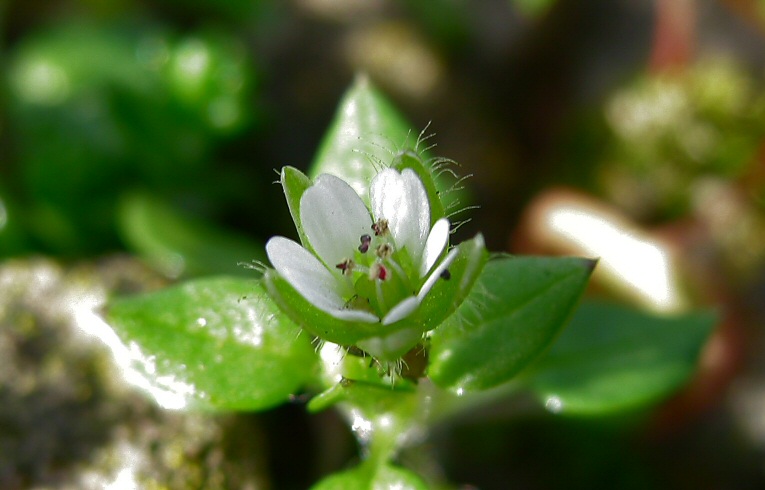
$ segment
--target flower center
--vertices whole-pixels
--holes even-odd
[[[349,251],[350,255],[335,266],[351,287],[354,292],[353,296],[363,301],[349,301],[347,308],[352,308],[360,305],[383,317],[389,308],[405,298],[416,293],[416,283],[411,278],[417,278],[416,271],[407,253],[396,248],[387,220],[379,219],[371,227],[373,234],[364,234],[359,237],[359,245],[356,250]]]

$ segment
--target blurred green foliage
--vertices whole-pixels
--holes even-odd
[[[602,179],[607,191],[613,199],[633,208],[640,207],[640,214],[667,217],[678,216],[688,211],[696,182],[702,177],[717,177],[729,180],[741,179],[749,172],[765,135],[765,95],[755,80],[730,58],[710,58],[697,63],[688,70],[674,71],[641,77],[618,91],[606,102],[604,113],[610,141],[604,160]]]
[[[529,15],[536,16],[543,14],[547,10],[555,3],[555,0],[511,0],[520,10]]]
[[[259,117],[254,102],[257,72],[240,41],[221,30],[202,30],[179,36],[161,27],[142,25],[112,25],[79,21],[58,25],[29,35],[11,53],[6,74],[8,107],[15,160],[5,176],[12,185],[2,190],[8,197],[8,221],[18,238],[9,244],[0,241],[0,252],[11,253],[26,250],[39,250],[67,256],[99,253],[118,246],[115,218],[118,199],[124,192],[137,187],[172,200],[198,200],[194,205],[204,209],[220,205],[204,198],[221,189],[210,189],[210,175],[232,172],[219,167],[215,151],[224,143],[251,126]]]

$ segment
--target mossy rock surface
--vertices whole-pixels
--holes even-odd
[[[111,360],[109,350],[77,327],[78,309],[96,307],[112,295],[154,289],[164,285],[164,280],[132,259],[118,257],[72,267],[64,267],[45,259],[13,260],[0,263],[0,461],[0,489],[36,488],[101,489],[113,483],[121,488],[174,489],[228,488],[253,489],[266,486],[263,432],[258,418],[253,415],[212,415],[163,410],[123,381]]]

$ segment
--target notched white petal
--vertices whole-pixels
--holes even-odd
[[[404,169],[401,174],[405,184],[407,200],[411,203],[409,219],[416,223],[418,243],[422,244],[427,236],[430,229],[430,204],[425,187],[420,178],[414,170],[410,169]]]
[[[417,298],[421,302],[439,279],[444,270],[446,270],[457,257],[459,250],[455,246],[447,255],[431,274],[425,282],[418,293]]]
[[[385,206],[386,201],[383,197],[392,195],[391,200],[395,199],[395,192],[397,188],[396,184],[400,176],[395,170],[387,168],[379,172],[373,179],[370,185],[369,194],[372,213],[375,219],[386,218],[385,214],[388,209]]]
[[[300,294],[308,301],[324,311],[336,310],[343,307],[345,302],[341,294],[348,292],[343,290],[345,285],[336,277],[312,254],[299,244],[287,238],[277,236],[271,238],[266,245],[266,252],[271,263],[279,274]]]
[[[447,218],[440,218],[434,225],[427,239],[424,250],[419,272],[421,277],[424,277],[434,265],[446,246],[448,240],[450,224]]]
[[[420,302],[416,296],[410,296],[397,304],[392,308],[388,312],[382,319],[382,325],[389,325],[405,318],[413,313],[419,306]]]
[[[391,169],[383,169],[373,180],[370,186],[370,201],[375,219],[387,219],[391,233],[398,248],[407,248],[412,259],[415,263],[419,262],[430,225],[430,206],[424,186],[415,172],[410,169],[406,169],[401,173]]]
[[[317,254],[328,268],[333,268],[336,264],[341,262],[359,246],[359,237],[369,232],[372,222],[367,208],[356,192],[343,179],[327,174],[323,174],[318,177],[313,185],[305,191],[301,199],[300,210],[300,217],[304,232],[309,242]]]

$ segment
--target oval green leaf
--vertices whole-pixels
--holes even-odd
[[[460,394],[469,391],[487,389],[509,381],[547,348],[566,322],[584,290],[595,263],[591,260],[575,258],[503,257],[488,262],[471,293],[459,309],[431,334],[431,343],[429,376],[438,385]]]
[[[106,319],[114,332],[104,331],[101,336],[112,348],[116,359],[129,377],[152,394],[161,405],[170,408],[187,407],[216,410],[262,410],[286,401],[292,393],[312,377],[317,357],[308,337],[283,314],[268,296],[259,281],[221,277],[192,281],[157,292],[117,300],[108,305]]]
[[[666,397],[688,380],[695,370],[701,349],[705,344],[716,321],[716,315],[704,312],[669,317],[658,316],[616,305],[597,303],[585,303],[575,314],[569,326],[545,357],[541,359],[527,379],[529,386],[551,411],[575,415],[595,415],[635,408]]]

